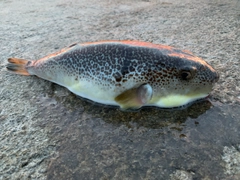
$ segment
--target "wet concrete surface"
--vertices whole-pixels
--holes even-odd
[[[234,170],[228,175],[225,166],[226,162],[222,159],[224,147],[235,147],[239,152],[240,125],[238,117],[240,116],[239,106],[220,105],[215,107],[207,100],[195,104],[183,110],[162,110],[158,108],[144,108],[137,112],[123,112],[115,108],[103,107],[85,102],[75,97],[75,95],[70,95],[68,98],[58,99],[43,97],[42,105],[37,108],[40,116],[43,121],[38,121],[41,128],[50,128],[49,137],[56,142],[56,149],[58,153],[51,161],[47,171],[48,179],[85,179],[165,179],[174,178],[174,174],[176,170],[181,170],[186,172],[194,179],[236,179],[240,178],[238,162],[230,167]],[[71,102],[71,108],[67,105]],[[233,158],[239,158],[236,154]]]
[[[75,1],[53,0],[46,2],[29,0],[23,1],[1,0],[0,5],[0,41],[0,161],[0,179],[130,179],[240,179],[240,78],[239,74],[240,64],[240,10],[240,1],[236,0],[228,1],[218,0],[209,2],[205,0],[195,1],[170,0],[162,1],[142,1],[138,0],[126,1],[102,1],[88,0]],[[144,108],[136,112],[123,112],[116,108],[94,104],[76,96],[59,86],[35,77],[18,76],[6,72],[5,67],[8,57],[18,57],[33,60],[44,56],[76,42],[84,42],[102,40],[108,39],[134,39],[169,45],[192,51],[197,55],[205,59],[220,73],[220,79],[214,88],[208,100],[196,103],[189,107],[184,109],[165,110],[157,108]]]

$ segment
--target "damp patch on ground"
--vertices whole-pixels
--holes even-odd
[[[238,148],[240,134],[239,130],[240,126],[239,119],[240,113],[239,106],[223,105],[214,106],[208,101],[203,101],[195,104],[183,110],[162,110],[158,108],[144,108],[137,112],[123,112],[116,108],[103,107],[86,101],[73,95],[68,96],[54,99],[45,97],[38,109],[40,119],[37,126],[49,129],[48,137],[58,143],[56,145],[57,157],[51,158],[48,170],[48,179],[56,178],[61,179],[76,179],[81,176],[84,179],[109,179],[118,178],[122,179],[126,178],[133,179],[177,179],[177,177],[191,179],[200,179],[205,178],[214,179],[218,178],[223,179],[230,177],[239,177],[239,168],[238,164],[239,152],[234,147]]]

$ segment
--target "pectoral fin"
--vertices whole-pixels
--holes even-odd
[[[153,92],[152,87],[148,84],[143,84],[139,86],[138,87],[127,90],[122,93],[115,98],[115,101],[119,104],[122,109],[129,109],[129,108],[133,109],[137,109],[146,104],[151,100]]]

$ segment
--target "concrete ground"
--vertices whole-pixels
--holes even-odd
[[[61,0],[39,1],[27,0],[23,2],[14,0],[0,0],[0,7],[0,143],[0,180],[11,179],[190,179],[240,179],[240,67],[240,0],[222,0],[161,0],[107,0],[99,1],[95,0],[67,1]],[[137,112],[124,113],[117,109],[93,104],[75,96],[64,88],[38,78],[14,75],[6,72],[5,66],[9,57],[16,57],[34,60],[67,46],[75,42],[85,42],[103,40],[108,39],[129,39],[146,41],[173,46],[191,51],[204,59],[214,67],[220,74],[220,79],[211,94],[210,101],[199,102],[188,108],[181,110],[168,111],[155,108],[147,108]]]

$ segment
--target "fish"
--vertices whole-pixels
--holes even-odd
[[[28,60],[17,58],[9,58],[6,66],[7,70],[13,73],[27,76],[33,75],[65,87],[73,93],[82,97],[101,104],[119,106],[122,110],[133,109],[138,109],[144,106],[154,106],[162,108],[171,108],[183,106],[200,99],[207,97],[218,80],[219,76],[218,72],[203,59],[194,55],[190,51],[178,49],[170,46],[139,41],[127,40],[114,40],[110,41],[105,41],[81,43],[76,43],[37,60]]]

